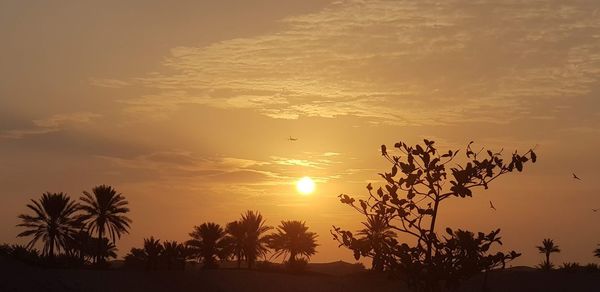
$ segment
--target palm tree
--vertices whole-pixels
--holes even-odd
[[[296,262],[298,256],[302,256],[309,258],[316,253],[316,246],[317,248],[316,239],[317,235],[313,232],[309,232],[307,227],[304,222],[296,221],[282,221],[280,226],[277,227],[277,233],[268,236],[268,246],[273,249],[274,249],[276,257],[283,255],[284,257],[289,254],[288,263]]]
[[[184,245],[175,241],[165,241],[163,244],[162,256],[166,262],[167,266],[167,270],[170,270],[176,267],[184,268],[185,262],[186,253],[186,249]]]
[[[217,268],[217,257],[222,259],[228,257],[222,253],[225,248],[225,240],[224,242],[225,233],[222,227],[218,224],[210,222],[208,223],[204,223],[199,226],[195,226],[193,232],[189,234],[192,238],[186,242],[198,259],[202,261],[204,268]]]
[[[51,193],[47,192],[42,195],[39,201],[31,200],[32,204],[27,204],[27,207],[33,211],[35,215],[22,214],[17,217],[23,221],[16,226],[23,227],[28,229],[16,235],[19,237],[34,236],[28,244],[27,248],[31,249],[40,238],[44,241],[44,245],[42,253],[50,258],[54,258],[55,252],[66,248],[68,238],[74,233],[78,226],[78,222],[74,215],[79,206],[64,193]]]
[[[372,215],[367,218],[367,222],[362,222],[365,228],[359,231],[358,234],[363,236],[359,239],[368,246],[369,250],[373,250],[372,270],[377,271],[383,271],[384,267],[384,261],[383,256],[387,241],[396,237],[395,232],[391,230],[387,221],[382,216]]]
[[[80,231],[74,233],[68,238],[67,242],[66,251],[67,255],[74,256],[78,257],[81,263],[85,263],[85,258],[90,255],[90,246],[92,239],[89,233],[83,230],[78,230]]]
[[[124,263],[126,267],[134,268],[135,269],[140,269],[144,267],[148,268],[148,264],[147,262],[148,258],[146,253],[143,248],[132,248],[128,254],[124,257]]]
[[[265,256],[268,250],[266,245],[268,240],[264,233],[273,228],[266,225],[266,222],[259,212],[247,211],[242,217],[240,221],[246,232],[244,243],[243,252],[248,264],[248,269],[252,268],[253,264],[259,256]]]
[[[600,258],[600,244],[597,246],[599,246],[598,248],[594,250],[594,255],[599,258]]]
[[[154,239],[154,237],[149,237],[151,238],[144,239],[144,252],[146,257],[147,263],[147,269],[152,270],[156,270],[158,267],[158,261],[163,251],[163,245],[161,244],[159,239]]]
[[[561,251],[558,245],[555,245],[552,239],[544,239],[541,246],[536,246],[539,251],[539,253],[541,253],[545,254],[546,258],[545,262],[542,266],[549,270],[551,268],[550,257],[551,253],[558,253]]]
[[[241,269],[241,263],[244,258],[244,250],[246,238],[246,230],[244,225],[239,221],[234,221],[229,223],[228,223],[225,230],[227,234],[226,236],[226,240],[231,252],[237,261],[237,267]]]
[[[101,243],[106,233],[110,234],[111,239],[114,244],[116,238],[120,238],[123,233],[127,233],[132,221],[123,214],[129,213],[128,202],[122,194],[116,192],[116,190],[110,186],[104,185],[93,187],[92,194],[85,191],[80,199],[83,202],[80,208],[84,213],[80,218],[84,223],[86,227],[91,234],[97,233],[99,241]],[[97,261],[103,261],[104,257],[98,257]]]

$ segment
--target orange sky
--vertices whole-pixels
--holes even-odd
[[[486,231],[500,227],[506,248],[524,253],[514,264],[532,265],[542,261],[534,246],[549,236],[562,247],[555,261],[593,262],[592,251],[600,241],[600,214],[590,210],[600,207],[599,155],[600,143],[600,5],[596,0],[570,2],[546,0],[534,1],[316,1],[227,1],[179,1],[176,6],[160,1],[108,1],[89,3],[2,1],[0,5],[0,151],[0,223],[0,242],[15,242],[17,216],[30,198],[37,198],[45,191],[64,191],[75,197],[97,184],[112,184],[130,200],[134,229],[117,244],[122,255],[151,235],[163,239],[185,241],[192,226],[210,220],[224,225],[248,209],[261,211],[272,226],[284,219],[304,220],[319,236],[319,249],[313,261],[352,260],[352,254],[332,241],[328,231],[333,223],[351,229],[359,225],[360,216],[337,201],[339,193],[363,195],[367,182],[381,183],[376,173],[388,169],[379,152],[379,145],[400,140],[415,143],[426,137],[437,141],[441,148],[462,148],[471,140],[496,149],[525,150],[536,145],[540,161],[521,174],[511,174],[494,183],[490,190],[476,192],[474,199],[450,200],[440,214],[440,225]],[[298,195],[293,182],[306,175],[317,180],[317,191],[309,196]],[[490,212],[487,201],[493,200],[498,212]],[[584,180],[580,182],[570,179],[573,170]]]

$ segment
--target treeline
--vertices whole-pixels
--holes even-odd
[[[186,262],[198,263],[205,269],[211,269],[218,268],[220,262],[229,261],[235,261],[239,269],[243,265],[249,269],[253,268],[259,259],[266,259],[269,254],[275,258],[284,257],[285,268],[296,271],[304,269],[310,257],[316,253],[316,234],[309,231],[304,222],[296,221],[282,221],[273,233],[266,234],[274,228],[267,225],[263,217],[259,212],[247,211],[240,219],[226,224],[224,228],[217,223],[209,222],[197,226],[189,233],[190,239],[183,243],[172,241],[161,242],[153,237],[144,239],[143,248],[132,248],[125,258],[125,267],[130,268],[153,270],[162,269],[184,269]]]
[[[16,236],[31,238],[27,245],[0,245],[0,255],[12,258],[28,264],[52,267],[77,268],[85,267],[100,268],[108,268],[107,259],[117,258],[117,240],[129,231],[132,220],[125,215],[129,212],[128,201],[111,186],[101,185],[93,188],[91,192],[84,191],[79,200],[74,200],[65,193],[45,193],[38,199],[26,205],[31,212],[17,216],[22,221],[17,226],[25,229]],[[164,269],[173,270],[184,269],[186,263],[195,263],[206,269],[218,268],[220,263],[227,261],[236,261],[238,269],[242,267],[253,268],[259,259],[266,260],[269,254],[272,258],[283,257],[285,266],[292,270],[300,270],[305,267],[310,257],[316,253],[316,233],[310,232],[303,221],[284,221],[276,228],[267,225],[265,220],[259,212],[247,211],[238,220],[227,223],[224,227],[216,223],[208,222],[195,226],[189,234],[189,240],[181,243],[174,241],[161,241],[152,237],[144,239],[143,247],[132,248],[125,258],[124,264],[125,268],[153,270]],[[38,242],[42,243],[41,251],[35,248]]]
[[[112,186],[100,185],[93,188],[91,192],[84,191],[82,195],[78,200],[74,200],[65,193],[54,193],[46,192],[37,200],[33,200],[25,206],[31,211],[27,214],[22,214],[17,217],[22,221],[17,226],[26,229],[16,236],[31,238],[27,245],[2,246],[0,254],[31,264],[55,267],[81,267],[85,266],[102,267],[107,267],[106,259],[117,257],[116,241],[124,234],[128,233],[132,221],[126,215],[129,211],[128,202],[122,194],[117,192]],[[34,246],[41,241],[43,246],[40,252]]]

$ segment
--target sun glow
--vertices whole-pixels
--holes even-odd
[[[297,191],[304,195],[307,195],[313,193],[315,189],[315,184],[313,180],[309,177],[302,177],[296,184]]]

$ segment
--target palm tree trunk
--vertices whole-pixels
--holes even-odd
[[[52,237],[49,239],[50,243],[49,253],[48,255],[51,261],[54,257],[54,241],[55,243],[54,237]]]
[[[99,228],[98,231],[98,239],[97,250],[96,259],[96,263],[100,263],[102,260],[101,252],[103,236],[104,231],[103,228]]]
[[[546,258],[547,270],[550,270],[550,252],[546,252]]]

